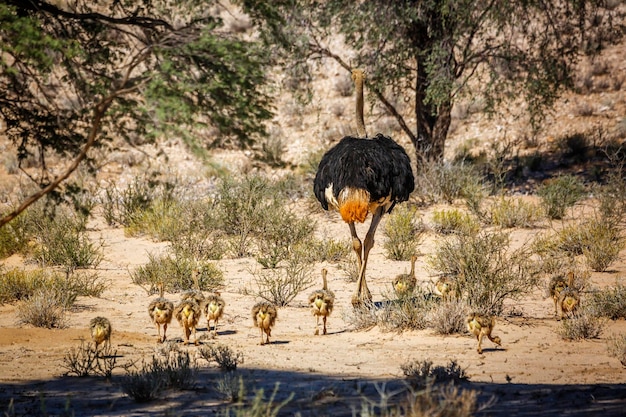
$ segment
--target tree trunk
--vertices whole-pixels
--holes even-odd
[[[450,98],[446,100],[436,108],[425,102],[426,94],[426,90],[428,86],[427,77],[422,65],[418,63],[418,67],[416,81],[416,90],[415,111],[417,127],[417,134],[413,143],[416,151],[417,163],[417,170],[419,173],[421,167],[424,163],[441,161],[443,159],[446,139],[451,120],[451,110],[452,106]]]

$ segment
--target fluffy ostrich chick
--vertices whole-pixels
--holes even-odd
[[[270,343],[269,337],[271,336],[271,329],[274,325],[277,318],[277,310],[275,306],[267,302],[259,302],[252,307],[252,317],[254,326],[260,328],[261,340],[261,345],[268,344]],[[266,336],[266,342],[264,339],[264,332]]]
[[[110,346],[110,341],[112,330],[110,322],[107,318],[101,316],[93,318],[90,322],[90,329],[91,337],[95,344],[97,349],[99,345],[104,343],[105,346]]]
[[[181,300],[174,310],[174,315],[183,329],[184,333],[184,344],[190,344],[190,336],[192,332],[194,336],[194,344],[198,345],[196,329],[201,316],[201,308],[196,302],[191,299],[184,299],[186,300]]]
[[[410,271],[407,275],[406,273],[397,275],[393,282],[393,287],[395,292],[398,297],[403,297],[412,295],[415,288],[417,280],[415,274],[415,263],[417,259],[417,256],[413,255],[411,259],[411,264]]]
[[[164,297],[164,288],[163,283],[159,283],[160,296],[151,302],[148,307],[148,311],[151,321],[154,323],[158,333],[158,342],[163,343],[166,339],[166,334],[167,328],[173,317],[174,306],[172,302],[168,300]],[[163,335],[161,338],[161,326],[163,326]]]
[[[322,317],[323,325],[323,334],[326,335],[327,331],[326,325],[328,316],[332,313],[335,296],[333,292],[328,289],[327,282],[327,270],[323,267],[322,272],[323,285],[322,289],[312,292],[309,297],[309,303],[311,307],[312,314],[316,317],[316,322],[315,335],[319,335],[319,318]]]
[[[482,352],[482,339],[486,336],[494,343],[499,346],[501,346],[501,339],[497,336],[492,336],[492,332],[495,325],[495,317],[482,315],[474,312],[467,317],[467,327],[470,333],[476,336],[478,342],[477,347],[477,351],[480,355]]]
[[[216,293],[211,293],[206,296],[204,306],[204,313],[207,320],[207,330],[210,331],[210,322],[213,321],[214,323],[214,329],[213,331],[214,335],[217,335],[218,320],[222,317],[226,303],[219,293],[215,292]]]

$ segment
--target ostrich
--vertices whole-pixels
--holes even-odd
[[[173,315],[174,306],[172,302],[164,298],[164,287],[163,282],[159,282],[158,286],[159,286],[160,295],[149,304],[148,309],[148,313],[158,332],[158,342],[162,343],[165,341],[167,328],[172,319]],[[161,338],[161,324],[163,327],[163,335]]]
[[[322,270],[323,287],[321,290],[317,290],[311,293],[309,297],[309,302],[313,314],[316,318],[316,322],[315,335],[319,335],[319,318],[322,317],[323,323],[323,334],[326,335],[327,331],[326,327],[327,317],[332,313],[335,296],[332,291],[328,290],[327,281],[327,271],[324,267]]]
[[[190,344],[190,336],[193,332],[194,338],[194,344],[198,345],[199,343],[196,331],[197,326],[201,316],[201,308],[195,300],[191,299],[182,299],[174,310],[174,315],[183,329],[184,335],[184,344],[186,345]]]
[[[339,212],[344,222],[348,223],[352,238],[352,247],[356,254],[359,270],[357,289],[352,298],[352,305],[357,306],[372,300],[372,296],[366,284],[365,273],[369,253],[374,244],[374,235],[383,215],[390,212],[397,203],[408,200],[410,194],[414,189],[414,179],[409,158],[404,149],[392,139],[379,133],[373,138],[367,138],[363,116],[363,86],[365,74],[362,70],[356,69],[351,72],[356,91],[357,137],[347,136],[325,153],[320,162],[314,182],[314,192],[323,209],[327,210],[331,207]],[[355,227],[355,222],[364,223],[368,213],[372,213],[372,219],[363,243],[358,236]]]
[[[482,352],[482,341],[485,335],[494,343],[499,346],[501,346],[501,340],[499,336],[492,336],[492,332],[495,325],[495,317],[491,316],[488,316],[476,313],[472,313],[467,318],[467,327],[470,333],[476,336],[478,342],[477,347],[477,351],[480,355]]]
[[[415,265],[417,259],[417,255],[413,255],[411,259],[411,266],[409,274],[401,274],[397,275],[393,282],[393,287],[398,297],[410,296],[413,292],[416,286]]]
[[[92,339],[97,347],[103,342],[105,347],[110,346],[110,339],[112,330],[110,322],[107,318],[101,316],[93,318],[90,322],[90,331]]]
[[[275,306],[267,302],[259,302],[252,307],[252,317],[255,327],[259,327],[261,336],[261,345],[268,344],[270,343],[269,337],[271,336],[271,329],[274,325],[277,318],[277,310]],[[264,340],[263,332],[264,334],[265,332],[267,341]]]
[[[215,337],[217,334],[218,321],[222,316],[224,312],[225,305],[225,301],[218,292],[214,292],[207,295],[204,305],[203,309],[207,320],[207,331],[210,331],[210,323],[212,319],[214,322],[214,331],[213,333]]]

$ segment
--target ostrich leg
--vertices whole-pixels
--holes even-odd
[[[352,245],[357,257],[358,267],[360,272],[362,265],[362,243],[357,234],[354,222],[350,222],[349,225],[350,230],[353,242]]]
[[[374,244],[374,236],[377,228],[384,213],[384,207],[380,206],[376,210],[373,215],[370,225],[363,244],[363,258],[359,274],[357,289],[357,291],[352,299],[353,306],[357,306],[366,301],[371,301],[372,299],[371,293],[368,289],[365,276],[365,272],[369,253]]]

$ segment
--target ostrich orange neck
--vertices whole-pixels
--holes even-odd
[[[363,70],[358,69],[354,69],[352,72],[352,78],[355,84],[356,102],[356,113],[357,133],[359,137],[363,138],[367,138],[367,135],[364,122],[364,89],[363,91],[365,74]]]

